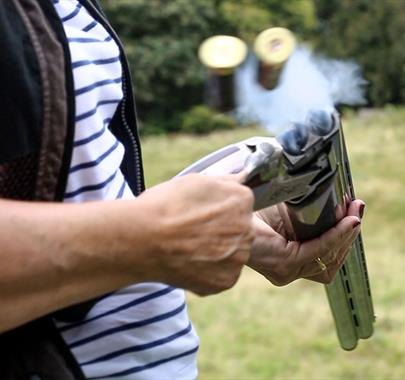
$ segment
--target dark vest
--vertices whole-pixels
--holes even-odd
[[[0,197],[29,201],[62,201],[68,175],[73,143],[75,106],[70,54],[64,30],[51,0],[7,0],[0,2],[0,45],[2,50],[0,57]],[[0,380],[12,380],[53,380],[84,379],[84,375],[51,320],[55,315],[62,320],[80,320],[96,302],[95,299],[42,318],[0,335]],[[125,146],[125,154],[121,169],[134,194],[139,194],[144,188],[140,148],[136,125],[135,109],[129,70],[121,44],[105,18],[95,0],[80,0],[88,10],[112,35],[121,48],[124,82],[124,97],[110,125],[111,130]]]

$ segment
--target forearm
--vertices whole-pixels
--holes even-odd
[[[7,201],[0,201],[0,332],[14,327],[45,314],[137,282],[156,281],[187,289],[203,295],[212,294],[230,288],[238,279],[241,269],[248,259],[253,238],[252,217],[253,194],[235,178],[224,179],[195,174],[172,180],[145,191],[133,201],[124,200],[75,204],[51,204]]]
[[[133,201],[97,202],[77,205],[0,201],[0,297],[1,303],[0,332],[12,328],[42,315],[91,298],[129,284],[147,280],[159,280],[153,256],[148,248],[148,232],[146,215],[141,202]],[[128,259],[128,234],[136,246]],[[125,215],[129,205],[132,213],[137,213],[137,218],[132,218],[129,224]]]

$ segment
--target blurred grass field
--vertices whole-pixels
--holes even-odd
[[[188,295],[190,314],[201,339],[199,362],[201,380],[305,380],[353,379],[358,380],[401,380],[405,378],[405,108],[397,109],[388,107],[383,110],[369,110],[345,116],[343,122],[357,196],[367,202],[362,228],[376,316],[375,333],[371,339],[360,341],[357,349],[347,353],[339,347],[323,286],[302,280],[281,288],[274,287],[263,278],[249,269],[245,269],[237,285],[231,290],[221,294],[205,298]],[[207,136],[196,137],[180,135],[143,138],[143,151],[147,184],[149,186],[168,179],[193,161],[222,146],[255,135],[264,135],[263,131],[245,128],[234,131],[217,132]]]

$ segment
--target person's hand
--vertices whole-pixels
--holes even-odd
[[[200,174],[192,174],[174,179],[145,191],[138,199],[147,207],[150,220],[153,230],[149,232],[154,250],[153,256],[157,259],[160,270],[159,277],[163,282],[190,290],[200,295],[212,294],[229,288],[235,284],[242,268],[249,258],[251,247],[254,237],[252,220],[253,194],[249,188],[240,184],[239,175],[232,175],[224,177],[205,176]]]
[[[335,226],[317,238],[305,242],[287,241],[282,220],[276,206],[257,212],[254,220],[256,235],[248,265],[263,275],[275,285],[280,286],[285,285],[299,278],[304,278],[323,283],[331,283],[350,250],[352,244],[360,231],[360,222],[364,209],[365,203],[359,199],[350,203],[347,215]]]
[[[200,175],[190,175],[172,180],[147,190],[135,199],[87,202],[77,204],[0,200],[0,295],[2,310],[0,317],[0,333],[42,316],[136,283],[155,281],[187,289],[202,295],[216,293],[230,287],[235,283],[248,259],[254,237],[252,220],[253,194],[250,189],[238,183],[242,180],[239,175],[224,177],[212,177]]]

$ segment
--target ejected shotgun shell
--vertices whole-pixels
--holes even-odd
[[[254,44],[254,51],[259,61],[258,70],[258,75],[257,80],[265,89],[272,90],[278,85],[280,75],[285,64],[293,52],[296,44],[294,35],[287,28],[278,27],[263,30],[256,38]]]
[[[233,110],[236,104],[235,77],[235,71],[237,67],[241,65],[246,58],[248,50],[246,44],[240,39],[232,36],[218,35],[207,39],[199,46],[199,58],[202,63],[208,70],[208,76],[206,86],[206,93],[207,103],[216,110],[224,112]]]

